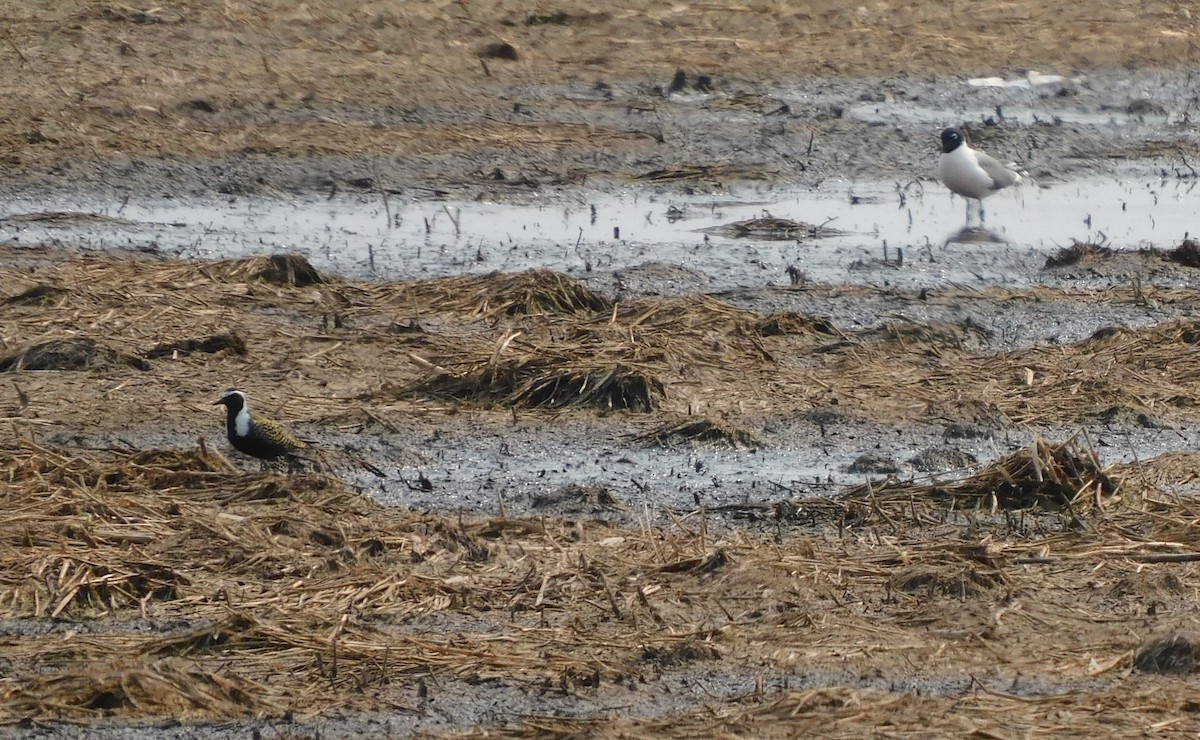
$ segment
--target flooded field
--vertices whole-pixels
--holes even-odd
[[[184,259],[214,259],[282,252],[302,254],[321,270],[364,279],[413,279],[469,273],[550,269],[588,280],[657,262],[685,267],[695,276],[675,290],[716,291],[788,283],[790,267],[814,282],[906,287],[1003,285],[1013,287],[1055,282],[1042,271],[1045,259],[1075,241],[1092,242],[1123,250],[1178,244],[1195,231],[1196,180],[1145,176],[1145,164],[1129,173],[1029,185],[988,198],[982,227],[973,215],[969,228],[964,203],[920,171],[910,182],[828,181],[802,191],[772,188],[760,183],[732,183],[717,193],[691,194],[637,185],[613,190],[554,192],[510,202],[406,199],[379,195],[279,198],[246,197],[196,200],[127,200],[104,203],[88,199],[9,200],[0,228],[0,244],[58,244],[91,251],[131,250]],[[771,216],[826,230],[814,236],[807,230],[760,235],[746,228],[740,236],[731,225]]]
[[[1021,3],[962,9],[916,4],[767,6],[633,4],[618,12],[567,2],[548,10],[496,3],[198,4],[147,9],[68,2],[42,10],[8,7],[0,224],[0,596],[0,735],[19,737],[335,737],[420,736],[779,737],[1075,737],[1195,735],[1199,630],[1195,608],[1200,339],[1194,61],[1197,7]],[[964,126],[973,144],[1021,167],[1030,182],[988,197],[982,225],[933,176],[941,127]],[[219,394],[232,387],[309,445],[291,463],[259,463],[229,446]]]

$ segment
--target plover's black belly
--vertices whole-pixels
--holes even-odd
[[[256,433],[258,429],[252,426],[250,435],[243,437],[233,434],[228,436],[233,447],[243,453],[256,458],[265,459],[277,458],[288,454],[294,451],[292,447]]]
[[[237,434],[233,424],[229,425],[228,439],[234,448],[247,455],[261,459],[272,459],[290,455],[304,447],[304,443],[294,437],[281,427],[268,420],[252,420],[247,435],[241,436]]]

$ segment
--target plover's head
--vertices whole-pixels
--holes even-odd
[[[246,407],[246,399],[245,394],[238,390],[232,389],[225,392],[213,405],[224,405],[232,412],[236,413]]]
[[[950,153],[960,146],[964,144],[964,138],[961,131],[954,127],[950,127],[943,130],[941,134],[942,149],[942,153]]]

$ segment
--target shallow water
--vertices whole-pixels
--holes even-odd
[[[59,243],[89,249],[151,249],[176,258],[240,257],[286,250],[304,253],[319,269],[349,276],[397,279],[545,268],[581,275],[591,271],[618,270],[650,262],[680,264],[709,275],[714,289],[787,282],[786,270],[793,265],[818,282],[924,287],[951,284],[1022,284],[1039,282],[1044,258],[1074,240],[1106,241],[1112,247],[1176,246],[1195,225],[1194,214],[1200,198],[1191,180],[1149,180],[1142,177],[1034,184],[998,193],[986,201],[985,228],[961,233],[967,222],[966,203],[935,182],[830,182],[810,190],[786,191],[745,183],[717,196],[666,194],[648,189],[611,192],[552,193],[527,204],[391,199],[386,205],[380,196],[300,197],[292,201],[245,197],[182,203],[170,200],[117,203],[32,200],[9,202],[0,227],[0,243]],[[727,238],[705,233],[704,229],[767,215],[835,228],[839,235],[801,242]],[[49,212],[93,213],[103,219],[14,220],[10,217]]]

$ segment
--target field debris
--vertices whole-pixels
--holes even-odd
[[[1145,248],[1135,251],[1121,251],[1108,246],[1105,242],[1083,242],[1073,240],[1071,245],[1060,249],[1057,253],[1046,259],[1045,269],[1080,266],[1093,266],[1103,262],[1112,261],[1120,257],[1143,261],[1159,261],[1172,263],[1189,268],[1200,268],[1200,243],[1193,239],[1184,238],[1179,245],[1171,249]]]
[[[1062,248],[1054,255],[1047,258],[1045,262],[1045,269],[1077,266],[1083,264],[1089,264],[1110,259],[1115,255],[1115,251],[1111,248],[1102,243],[1086,241],[1072,240],[1071,245]]]
[[[205,353],[214,353],[228,350],[239,355],[247,355],[247,350],[244,340],[235,332],[225,332],[200,338],[190,338],[172,342],[159,343],[145,352],[147,358],[153,358],[198,352]]]
[[[545,314],[573,314],[579,312],[609,313],[613,308],[613,301],[595,293],[578,281],[563,274],[547,270],[533,270],[519,273],[490,273],[482,275],[467,275],[407,283],[392,299],[397,306],[420,305],[428,311],[464,313],[486,319],[509,316],[529,316]]]
[[[410,389],[412,393],[479,404],[532,408],[564,408],[585,406],[597,409],[647,413],[656,409],[666,391],[662,381],[642,370],[618,363],[586,367],[564,368],[561,361],[529,357],[494,364],[478,365],[460,376],[437,371],[427,380],[416,383]]]
[[[85,337],[48,340],[0,357],[0,372],[13,371],[77,371],[108,368],[116,365],[128,366],[143,371],[150,371],[150,364],[142,358],[123,353],[95,339]]]
[[[1128,681],[1158,678],[1135,662],[1149,623],[1162,635],[1181,628],[1156,616],[1186,611],[1200,572],[1190,532],[1200,508],[1179,490],[1196,483],[1196,457],[1182,452],[1104,468],[1086,434],[1059,442],[1039,437],[982,465],[934,465],[934,477],[905,481],[899,471],[849,487],[818,480],[763,481],[725,498],[719,486],[655,510],[631,502],[619,486],[628,461],[614,455],[615,484],[555,485],[511,498],[490,490],[464,491],[438,473],[436,436],[419,449],[357,448],[358,440],[387,441],[417,414],[435,415],[439,427],[476,414],[547,425],[567,416],[625,423],[622,441],[659,446],[710,445],[704,454],[745,458],[782,443],[769,420],[790,417],[833,439],[858,419],[926,419],[956,445],[1003,444],[1022,423],[1096,418],[1095,413],[1187,415],[1200,331],[1191,318],[1112,328],[1076,342],[1011,350],[988,349],[995,338],[967,323],[888,319],[873,329],[846,330],[828,319],[793,311],[757,312],[713,296],[607,298],[566,275],[522,273],[374,284],[343,280],[265,280],[262,261],[180,262],[88,256],[7,272],[14,286],[58,285],[47,312],[37,297],[5,305],[3,335],[36,344],[77,341],[84,325],[120,356],[154,357],[149,372],[110,362],[63,373],[11,368],[4,402],[14,434],[0,442],[0,486],[9,520],[0,535],[0,604],[8,681],[0,690],[0,723],[122,722],[295,716],[306,722],[332,711],[396,711],[417,729],[432,697],[468,696],[481,681],[611,706],[627,700],[630,685],[653,688],[701,669],[716,677],[707,728],[767,720],[808,693],[755,687],[756,675],[824,682],[823,696],[869,702],[876,691],[914,681],[979,701],[991,694],[954,683],[965,674],[1036,704],[1050,700],[1012,679],[1095,687],[1055,707],[1090,707]],[[355,443],[327,450],[331,459],[372,463],[379,478],[346,477],[367,487],[406,484],[449,499],[483,494],[487,504],[441,513],[378,505],[364,490],[328,474],[246,473],[202,437],[224,433],[210,401],[231,379],[298,432],[333,428]],[[645,727],[689,727],[694,696],[651,690]],[[590,719],[486,716],[480,721],[510,734],[587,729]],[[136,445],[147,407],[172,444]],[[1163,707],[1179,706],[1186,686],[1154,694]],[[889,694],[900,704],[941,701],[902,690]],[[873,680],[851,686],[837,677],[849,666]],[[1114,704],[1118,725],[1145,710]],[[670,490],[675,475],[637,482]],[[80,438],[100,418],[108,436]],[[407,458],[427,472],[396,471]]]
[[[307,397],[303,407],[312,418],[346,411],[335,398],[355,398],[359,405],[405,398],[465,402],[487,407],[566,408],[690,414],[698,407],[712,419],[767,396],[779,413],[803,413],[837,399],[841,410],[883,419],[926,415],[970,425],[985,407],[991,425],[1086,422],[1115,408],[1165,421],[1188,408],[1188,385],[1200,359],[1191,349],[1200,333],[1192,319],[1170,319],[1155,325],[1114,329],[1070,344],[991,352],[989,331],[973,322],[891,320],[872,330],[844,331],[824,318],[792,312],[758,313],[710,296],[650,297],[614,302],[567,276],[533,272],[376,284],[324,280],[306,285],[261,281],[266,259],[197,263],[89,257],[41,269],[32,285],[70,286],[53,297],[57,310],[49,323],[40,304],[10,303],[5,312],[9,337],[39,337],[38,346],[75,348],[76,362],[55,367],[97,367],[107,361],[144,367],[146,352],[155,352],[155,373],[173,379],[179,397],[211,394],[203,375],[236,377],[244,368],[269,365],[305,371],[288,382],[287,394]],[[192,310],[163,309],[159,296],[173,291],[189,297]],[[7,368],[38,357],[27,347],[6,353]],[[115,326],[100,338],[79,338],[77,326]],[[86,413],[93,400],[76,397],[63,420]],[[152,332],[133,319],[149,312],[159,315]],[[302,378],[319,382],[329,400],[314,395]],[[27,272],[16,270],[14,283],[28,281]],[[364,373],[344,373],[346,367],[368,368]],[[128,401],[106,398],[106,408]],[[723,387],[716,396],[699,389]],[[122,294],[103,286],[124,285]]]
[[[1178,246],[1170,250],[1164,251],[1163,256],[1170,261],[1186,267],[1195,268],[1200,268],[1200,243],[1193,239],[1184,239]]]
[[[227,279],[233,281],[261,281],[281,285],[301,287],[323,283],[324,279],[304,256],[295,253],[269,255],[234,261],[213,267],[215,272],[225,274]]]
[[[747,238],[751,239],[799,241],[824,238],[839,234],[839,231],[825,225],[816,225],[765,215],[759,217],[706,228],[702,230],[706,233],[729,238]]]
[[[64,287],[44,283],[34,285],[19,292],[8,296],[0,301],[0,305],[22,304],[27,305],[49,305],[57,302],[67,291]]]
[[[627,507],[608,488],[601,486],[583,486],[576,484],[571,484],[559,489],[543,494],[536,494],[531,498],[530,505],[536,510],[552,512],[562,515],[585,513],[594,514],[625,511]]]
[[[1156,638],[1139,647],[1134,657],[1134,667],[1141,672],[1148,673],[1168,674],[1193,673],[1200,667],[1200,644],[1195,635],[1174,634]]]
[[[760,446],[761,442],[748,430],[721,420],[704,419],[686,419],[675,422],[668,422],[642,434],[637,435],[637,439],[662,446],[690,442],[710,443],[715,445],[736,448],[752,448]]]
[[[1048,504],[1041,535],[981,509],[964,529],[898,499],[898,488],[790,504],[793,514],[811,506],[843,511],[842,517],[789,517],[787,537],[734,530],[705,532],[693,512],[678,528],[638,530],[600,521],[437,516],[384,507],[322,475],[239,474],[222,459],[196,451],[84,451],[23,442],[3,448],[1,474],[9,517],[0,582],[9,681],[0,692],[0,722],[158,718],[211,719],[294,713],[304,718],[333,710],[412,705],[415,685],[424,675],[445,682],[499,678],[532,687],[547,682],[573,692],[617,691],[630,678],[653,685],[661,674],[698,662],[717,667],[750,659],[780,670],[801,659],[809,670],[843,662],[826,645],[886,628],[905,636],[907,660],[931,660],[945,638],[929,635],[952,627],[971,637],[955,641],[958,658],[995,661],[1024,675],[1083,676],[1090,655],[1149,672],[1192,670],[1191,641],[1175,637],[1133,649],[1127,629],[1097,604],[1074,601],[1066,587],[1083,575],[1133,603],[1185,600],[1200,575],[1195,562],[1162,556],[1190,552],[1187,542],[1169,540],[1170,523],[1191,521],[1200,508],[1164,497],[1114,500],[1107,510],[1076,505],[1087,527],[1049,527],[1062,498],[1085,475],[1103,486],[1103,472],[1087,470],[1077,447],[1037,441],[1038,464],[1050,494],[1014,489],[1013,495]],[[989,632],[960,606],[975,603],[997,609],[1019,591],[1037,620]],[[982,480],[1031,479],[1034,464],[1026,452],[956,489],[956,496],[983,501]],[[545,506],[582,505],[592,514],[623,508],[602,491],[569,490]],[[456,629],[454,636],[415,632],[407,626],[421,620],[471,618],[485,630]],[[1181,583],[1176,591],[1127,591],[1129,577],[1169,572]],[[119,620],[137,617],[177,625],[161,631],[122,630]],[[76,633],[24,631],[47,618],[89,628]],[[902,669],[884,652],[865,662],[886,677]],[[1160,522],[1132,538],[1149,505]],[[720,713],[744,711],[739,698],[717,701]],[[888,512],[884,518],[851,516],[853,508]],[[1089,679],[1112,685],[1117,676],[1107,672]],[[685,716],[668,713],[660,721],[677,726]],[[607,644],[602,661],[593,654],[596,642]],[[1051,665],[1044,663],[1045,644],[1053,644]],[[564,726],[586,727],[586,721],[563,719]],[[946,494],[924,493],[944,504]]]
[[[1048,510],[1064,508],[1072,510],[1103,505],[1104,501],[1117,493],[1117,484],[1102,471],[1094,451],[1088,448],[1082,436],[1063,443],[1054,443],[1038,438],[1028,447],[987,466],[974,475],[953,482],[912,485],[893,480],[864,484],[844,493],[843,500],[868,501],[876,504],[882,501],[935,501],[955,508],[1026,509],[1036,506]],[[870,468],[862,472],[880,472]]]
[[[870,340],[897,344],[911,350],[937,354],[943,349],[962,350],[978,350],[985,346],[994,333],[969,318],[958,324],[944,321],[920,322],[914,321],[890,321],[876,329],[865,331],[864,336]]]

